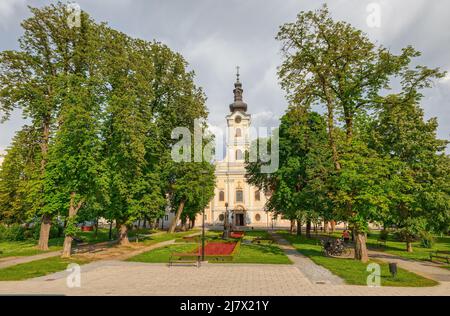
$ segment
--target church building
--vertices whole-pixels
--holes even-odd
[[[205,223],[209,226],[223,226],[226,214],[228,214],[229,221],[235,229],[240,229],[245,227],[266,228],[285,226],[289,227],[289,221],[281,219],[280,216],[274,217],[272,213],[265,211],[266,195],[255,187],[247,183],[245,177],[245,153],[249,150],[251,141],[250,137],[251,115],[247,112],[248,106],[243,100],[243,91],[242,84],[239,79],[239,73],[238,71],[234,91],[234,102],[229,105],[230,112],[225,118],[227,122],[227,136],[226,153],[223,160],[215,162],[216,171],[215,169],[216,180],[215,195],[205,210]],[[202,224],[200,213],[195,222],[197,226]]]

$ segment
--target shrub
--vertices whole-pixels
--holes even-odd
[[[432,248],[434,245],[435,240],[432,234],[426,231],[422,231],[420,234],[420,241],[421,247],[426,248]]]
[[[60,225],[56,224],[52,224],[50,230],[49,238],[56,238],[62,236],[63,230],[63,229]],[[35,240],[39,240],[41,224],[39,223],[38,222],[32,229],[32,238]]]
[[[387,241],[389,233],[386,229],[384,229],[380,231],[378,239],[381,241]]]
[[[10,226],[8,226],[0,225],[0,238],[1,240],[14,241],[22,241],[26,239],[25,234],[26,229],[22,226],[19,224],[14,224]]]

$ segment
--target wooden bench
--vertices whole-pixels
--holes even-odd
[[[261,243],[266,244],[272,244],[274,242],[273,239],[267,238],[263,238],[259,237],[254,239],[250,242],[252,243],[261,244]]]
[[[386,248],[386,244],[387,240],[381,239],[377,239],[377,247],[379,248],[383,247]]]
[[[105,247],[103,246],[98,246],[97,248],[95,244],[84,243],[80,243],[76,245],[78,246],[74,248],[73,249],[73,253],[87,253],[85,252],[94,253],[99,252],[105,249]]]
[[[169,267],[174,265],[175,264],[184,264],[182,265],[190,264],[194,264],[198,267],[200,267],[201,258],[201,254],[189,253],[172,253],[169,259]]]
[[[436,258],[446,260],[447,263],[450,263],[449,261],[450,259],[450,252],[448,251],[434,251],[430,253],[430,261],[433,261],[433,258]]]

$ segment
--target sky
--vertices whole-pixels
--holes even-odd
[[[450,71],[450,18],[450,0],[380,0],[376,1],[348,0],[321,1],[315,0],[148,0],[77,0],[78,4],[98,22],[106,22],[112,27],[134,37],[162,42],[183,55],[196,75],[196,84],[206,92],[210,126],[225,128],[225,117],[229,112],[229,105],[233,100],[233,84],[235,80],[236,66],[239,65],[244,91],[244,100],[248,105],[248,111],[252,116],[253,126],[276,127],[287,106],[284,93],[279,84],[276,72],[281,62],[280,45],[275,39],[279,26],[287,22],[293,22],[299,12],[319,8],[323,3],[327,3],[334,19],[346,21],[365,32],[375,42],[398,54],[403,46],[412,45],[423,54],[416,62],[432,67],[439,67],[443,70]],[[26,5],[39,7],[54,1],[38,0],[0,0],[0,50],[18,49],[17,40],[22,33],[20,22],[30,15]],[[425,111],[426,118],[437,117],[439,122],[438,137],[449,140],[450,128],[450,74],[426,91],[422,105]],[[0,125],[0,152],[8,146],[14,134],[25,122],[17,111],[9,121]]]

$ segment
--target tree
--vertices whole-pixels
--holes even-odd
[[[35,203],[33,197],[33,185],[39,178],[39,157],[40,151],[39,144],[37,140],[39,135],[35,129],[25,125],[14,137],[11,145],[7,150],[3,163],[0,170],[0,221],[9,224],[26,222]]]
[[[40,178],[35,185],[37,190],[43,194],[45,177],[49,146],[52,132],[58,126],[56,119],[61,108],[61,103],[57,91],[60,76],[76,73],[83,62],[83,53],[86,47],[86,27],[75,27],[67,23],[70,13],[65,5],[59,2],[42,8],[30,8],[32,16],[21,23],[24,33],[20,40],[20,51],[4,51],[0,53],[0,99],[1,109],[6,120],[15,108],[22,109],[25,118],[31,119],[32,127],[40,133],[38,141],[41,147],[40,160]],[[36,216],[41,217],[41,228],[38,249],[47,250],[52,214],[45,212],[46,206],[42,203],[36,209]],[[86,14],[82,12],[80,18],[84,26],[90,23]],[[37,201],[44,201],[44,199],[37,199]]]
[[[393,76],[401,75],[411,88],[426,83],[428,78],[432,77],[439,71],[421,66],[414,69],[409,69],[410,60],[420,54],[411,47],[405,47],[400,55],[394,55],[383,47],[376,47],[364,33],[345,22],[335,21],[330,17],[327,7],[325,6],[318,11],[301,12],[294,23],[286,23],[281,27],[277,37],[283,44],[284,61],[279,70],[282,87],[286,90],[290,103],[307,107],[316,104],[323,105],[326,111],[329,148],[332,155],[335,170],[337,175],[342,171],[343,160],[342,156],[346,155],[347,165],[354,165],[347,160],[353,157],[358,161],[352,150],[361,146],[355,134],[354,124],[357,117],[373,109],[382,100],[380,96],[382,89],[389,88]],[[364,218],[355,207],[355,201],[351,197],[340,214],[353,214],[356,234],[355,257],[367,262],[364,230],[370,218]],[[339,139],[340,129],[335,126],[338,119],[343,122],[345,134],[343,141]],[[373,155],[364,150],[373,161]],[[420,75],[424,75],[426,80],[420,80]],[[335,199],[340,193],[335,192]],[[355,225],[360,222],[362,226]],[[346,177],[351,176],[348,172]]]
[[[170,175],[171,193],[170,191],[171,205],[177,206],[177,210],[175,216],[170,224],[168,232],[173,233],[184,211],[185,217],[193,218],[197,214],[204,209],[214,195],[215,180],[214,171],[214,165],[208,162],[172,162]]]
[[[308,229],[307,235],[310,235],[311,221],[321,213],[324,217],[329,207],[328,188],[327,184],[332,168],[332,161],[327,149],[327,138],[325,122],[321,115],[301,106],[291,106],[281,120],[279,131],[279,169],[273,174],[263,174],[260,169],[261,161],[253,162],[247,162],[246,166],[247,172],[246,176],[248,182],[256,186],[261,190],[270,190],[271,194],[266,205],[267,209],[281,214],[286,218],[297,221],[297,234],[301,234],[302,222],[306,221]],[[252,150],[256,150],[254,143]]]
[[[410,89],[408,93],[387,96],[381,105],[373,122],[372,127],[371,146],[391,160],[390,182],[390,210],[385,216],[384,221],[396,227],[406,244],[406,250],[412,253],[412,242],[425,230],[439,231],[439,227],[448,227],[449,221],[449,187],[447,183],[448,175],[449,161],[444,152],[448,141],[436,139],[437,120],[435,118],[425,121],[423,111],[417,103],[422,97],[411,98]]]

